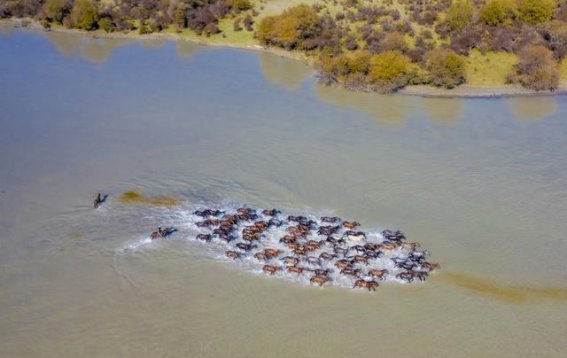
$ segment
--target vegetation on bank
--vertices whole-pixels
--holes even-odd
[[[439,87],[453,88],[467,82],[476,85],[497,86],[506,83],[514,83],[536,91],[556,89],[567,71],[567,0],[5,0],[0,3],[0,17],[33,17],[46,27],[61,26],[91,31],[152,33],[157,32],[193,33],[197,36],[207,36],[245,43],[259,42],[264,45],[300,52],[313,59],[324,83],[340,83],[350,88],[387,92],[393,92],[411,84],[426,84]]]
[[[319,4],[311,6],[301,5],[286,9],[281,14],[263,18],[257,25],[257,37],[263,44],[307,52],[317,56],[322,80],[327,83],[344,83],[347,87],[372,89],[389,93],[410,84],[427,84],[438,87],[453,88],[466,82],[470,57],[474,54],[504,54],[499,57],[508,59],[510,54],[514,63],[506,62],[508,73],[493,75],[508,83],[516,83],[534,90],[552,90],[558,87],[561,77],[560,63],[567,54],[567,1],[563,0],[384,0],[380,1],[362,0],[324,0]],[[473,65],[486,73],[491,63]],[[495,63],[503,71],[505,66]]]

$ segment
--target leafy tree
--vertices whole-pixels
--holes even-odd
[[[262,42],[266,44],[279,46],[289,49],[297,48],[303,40],[315,37],[318,32],[318,28],[317,24],[318,18],[316,11],[312,7],[302,4],[286,10],[280,15],[266,17],[259,22],[256,33],[256,37]]]
[[[448,26],[452,31],[459,32],[466,27],[472,22],[474,13],[474,6],[467,0],[459,0],[454,2],[447,10],[446,17],[446,22]]]
[[[567,23],[562,21],[554,20],[545,25],[542,30],[544,38],[547,42],[549,47],[554,53],[555,57],[558,59],[563,59],[567,54]]]
[[[70,18],[72,26],[78,28],[89,31],[97,28],[98,15],[98,11],[96,3],[91,0],[75,0],[70,14]]]
[[[62,23],[64,17],[70,12],[72,4],[69,0],[47,0],[43,6],[43,10],[46,17],[49,21],[54,21],[60,23]]]
[[[115,25],[109,17],[103,17],[99,20],[98,25],[102,30],[103,30],[108,33],[113,32],[115,31],[116,27]]]
[[[538,91],[547,90],[553,90],[558,87],[560,78],[560,72],[559,67],[553,56],[552,52],[544,46],[538,45],[529,45],[520,51],[519,56],[520,61],[515,67],[513,72],[508,77],[508,81],[512,83],[518,83],[524,87]]]
[[[453,88],[465,82],[465,62],[461,57],[452,51],[447,49],[436,49],[426,53],[426,69],[429,75],[429,79],[431,84],[438,87]]]
[[[386,92],[393,92],[406,86],[413,76],[411,61],[408,57],[397,51],[388,51],[372,56],[370,63],[369,77],[372,84],[376,86],[378,90]]]
[[[518,0],[518,10],[520,19],[524,22],[530,24],[538,24],[543,23],[550,20],[552,16],[554,11],[557,7],[557,0]]]
[[[505,20],[513,18],[515,16],[516,8],[516,3],[512,0],[491,0],[483,6],[480,11],[480,17],[482,21],[489,25],[495,26],[505,21]]]

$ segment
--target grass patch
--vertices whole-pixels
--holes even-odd
[[[467,84],[475,86],[501,86],[506,84],[506,77],[513,70],[513,66],[518,62],[517,56],[514,54],[503,52],[488,52],[484,54],[477,50],[473,50],[467,58],[466,56],[466,72]]]

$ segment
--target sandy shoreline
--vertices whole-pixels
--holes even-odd
[[[105,33],[101,31],[91,32],[86,32],[78,29],[54,28],[47,30],[38,22],[32,19],[0,19],[0,24],[6,24],[14,29],[25,29],[33,31],[49,31],[71,33],[89,36],[93,38],[110,39],[156,40],[185,41],[205,46],[216,47],[226,47],[247,50],[268,52],[279,56],[297,60],[313,67],[313,60],[302,53],[287,51],[282,49],[257,45],[249,45],[237,44],[226,41],[216,42],[210,41],[185,38],[172,33],[154,33],[141,35],[134,33],[124,33],[120,32],[110,33]],[[514,85],[506,85],[494,87],[470,86],[465,84],[453,89],[447,89],[421,85],[417,86],[409,86],[395,93],[401,95],[427,97],[454,98],[486,98],[509,97],[542,96],[553,96],[567,93],[567,81],[563,80],[558,89],[554,91],[535,91]]]

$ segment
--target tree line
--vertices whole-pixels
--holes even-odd
[[[123,0],[106,1],[86,0],[3,0],[0,4],[0,17],[30,17],[39,20],[46,28],[57,25],[91,31],[100,29],[107,32],[122,31],[137,31],[142,34],[162,31],[167,28],[173,28],[177,30],[190,29],[200,35],[212,35],[220,32],[218,21],[228,16],[236,16],[252,10],[253,6],[250,0]]]

